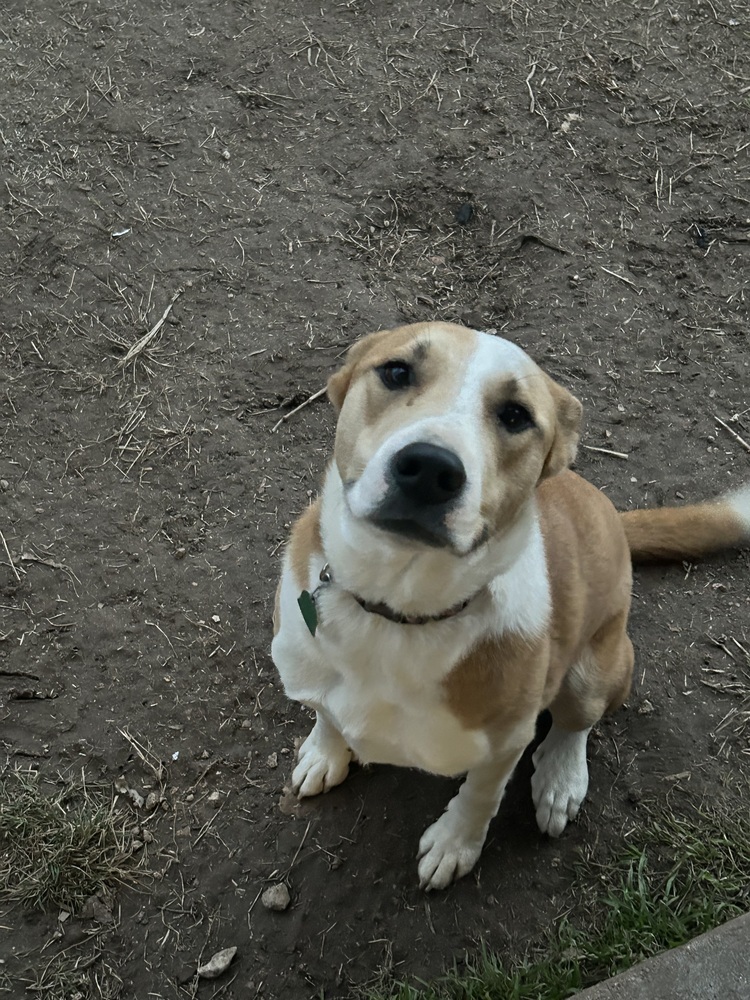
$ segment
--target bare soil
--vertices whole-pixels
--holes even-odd
[[[748,300],[750,280],[750,20],[741,0],[581,2],[362,0],[335,3],[143,0],[6,0],[0,29],[1,141],[0,529],[0,743],[7,765],[80,775],[155,795],[138,812],[153,880],[120,895],[110,922],[11,911],[2,916],[5,992],[13,997],[58,954],[87,961],[88,995],[126,998],[343,996],[384,969],[402,977],[433,977],[480,942],[516,954],[597,886],[576,884],[571,865],[581,851],[603,857],[622,848],[644,805],[722,793],[742,809],[736,780],[748,767],[747,660],[750,643],[749,553],[638,572],[632,626],[639,667],[629,706],[599,726],[591,745],[591,790],[582,818],[556,843],[536,833],[526,760],[519,769],[475,873],[443,894],[425,897],[416,886],[418,836],[449,800],[452,782],[386,766],[358,771],[324,799],[297,806],[282,792],[309,718],[284,697],[269,657],[271,600],[287,527],[312,496],[331,445],[334,418],[323,399],[275,425],[321,386],[354,338],[382,326],[437,317],[489,329],[517,341],[586,403],[586,431],[582,450],[577,468],[622,506],[698,501],[749,478],[750,456],[737,438],[750,439]],[[239,952],[222,980],[196,982],[195,963],[232,944]],[[286,912],[267,911],[258,895],[281,880],[292,893]],[[125,354],[171,306],[165,322],[134,358]]]

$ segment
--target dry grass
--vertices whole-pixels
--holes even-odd
[[[77,913],[92,896],[108,896],[121,885],[134,883],[141,861],[133,854],[137,823],[133,816],[117,808],[108,788],[87,783],[85,778],[48,783],[37,771],[16,769],[10,772],[0,783],[0,901],[46,911],[60,909]]]
[[[39,965],[28,978],[22,980],[26,995],[43,1000],[114,1000],[121,996],[122,981],[107,963],[101,961],[101,953],[94,944],[94,951],[76,955],[62,954]],[[0,978],[0,996],[4,985]]]
[[[729,666],[712,666],[704,669],[701,684],[719,693],[739,699],[739,704],[733,705],[716,726],[715,735],[723,740],[722,746],[732,734],[735,740],[745,741],[750,734],[750,650],[734,637],[728,639],[709,637],[712,644],[723,650],[729,659]],[[745,753],[750,753],[750,743],[745,749]]]

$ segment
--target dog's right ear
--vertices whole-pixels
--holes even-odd
[[[353,344],[348,350],[343,367],[330,377],[327,384],[327,394],[337,413],[341,410],[342,405],[357,368],[362,359],[366,356],[377,342],[392,331],[388,330],[383,330],[364,336]]]
[[[342,405],[350,384],[353,373],[353,366],[347,361],[344,366],[331,376],[329,378],[327,384],[327,395],[334,407],[337,414],[340,412]]]

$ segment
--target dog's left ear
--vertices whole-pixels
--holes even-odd
[[[327,384],[327,394],[337,413],[340,411],[358,363],[371,349],[378,340],[391,332],[389,329],[369,334],[356,341],[347,352],[344,366],[330,377]]]
[[[548,378],[548,387],[555,405],[556,415],[555,435],[544,463],[541,479],[553,476],[569,467],[575,459],[580,433],[582,410],[582,405],[578,399],[552,379]]]

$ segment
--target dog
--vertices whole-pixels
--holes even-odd
[[[630,691],[634,652],[627,632],[633,559],[689,559],[750,540],[750,484],[707,504],[618,513],[605,495],[571,470],[579,438],[582,403],[542,371],[521,348],[497,336],[435,321],[372,333],[350,347],[343,366],[328,382],[327,393],[338,414],[334,451],[320,495],[293,526],[276,595],[272,655],[287,695],[316,711],[316,723],[299,750],[291,785],[300,798],[324,792],[344,781],[351,761],[400,765],[448,776],[467,774],[457,794],[421,838],[418,855],[419,884],[426,890],[442,889],[474,868],[512,772],[534,735],[538,714],[549,708],[552,728],[533,755],[532,795],[539,830],[556,838],[577,814],[588,789],[587,736],[598,719],[622,705]]]

